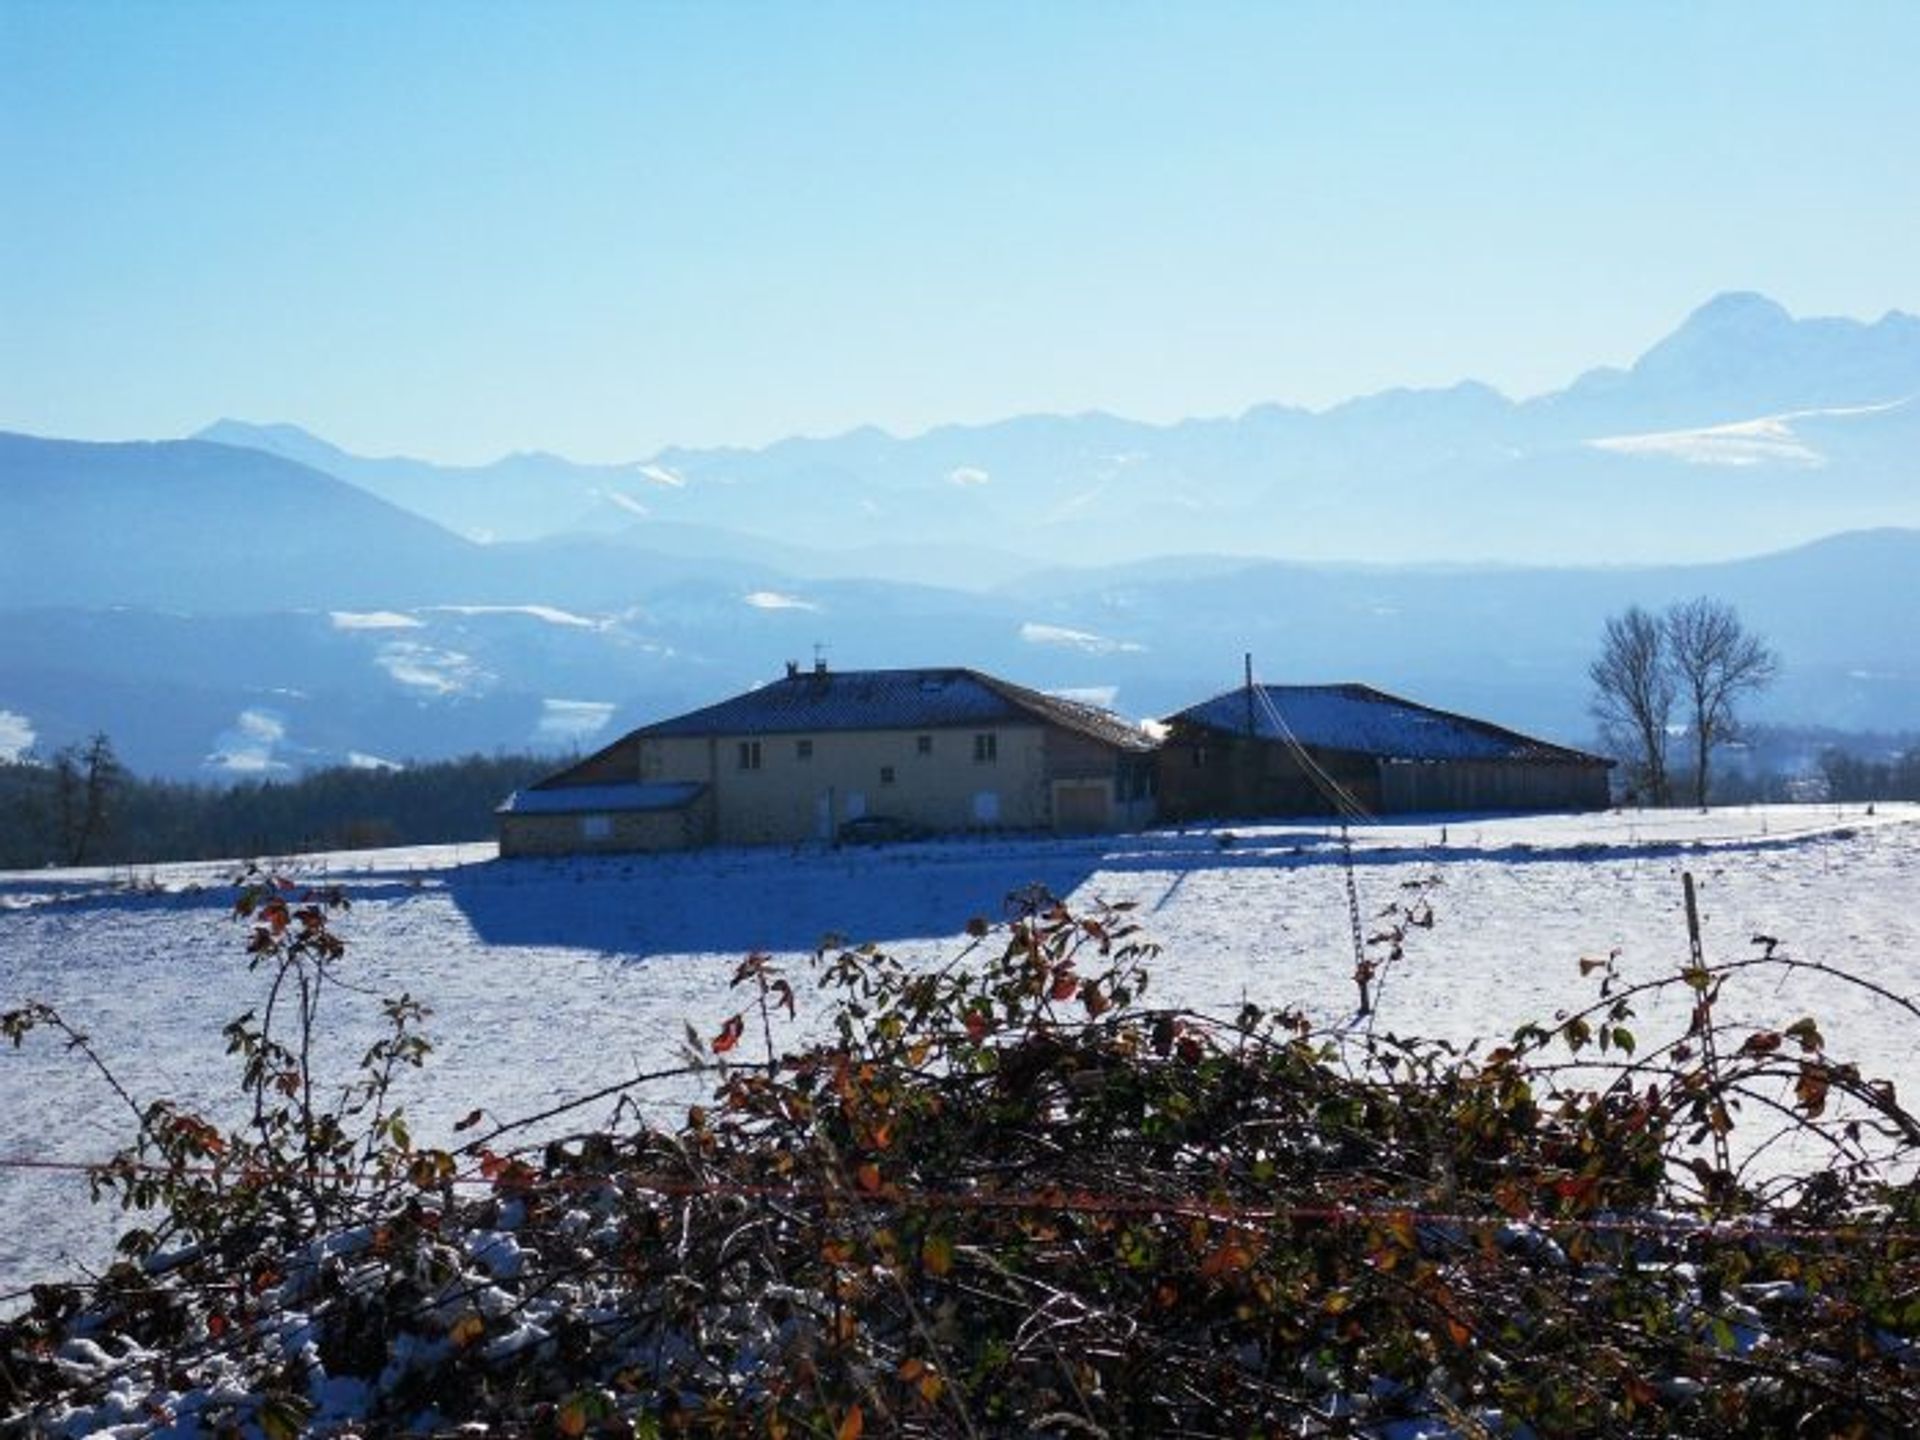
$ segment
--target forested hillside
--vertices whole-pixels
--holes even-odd
[[[492,810],[506,795],[552,768],[552,759],[521,755],[474,756],[398,769],[326,768],[292,779],[271,779],[221,786],[134,777],[111,763],[95,784],[99,813],[88,823],[87,766],[78,763],[64,783],[59,764],[0,763],[0,868],[23,868],[48,864],[126,864],[168,860],[282,855],[308,851],[485,839],[493,836]]]

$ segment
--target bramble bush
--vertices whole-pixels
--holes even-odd
[[[31,1310],[0,1327],[0,1427],[57,1433],[376,1433],[402,1428],[535,1435],[1441,1435],[1902,1435],[1920,1411],[1920,1126],[1889,1088],[1833,1056],[1810,1016],[1758,1027],[1727,1021],[1724,992],[1793,970],[1860,986],[1920,1017],[1912,1001],[1763,941],[1752,956],[1629,985],[1610,960],[1581,961],[1593,999],[1483,1051],[1258,1009],[1218,1018],[1148,1004],[1153,945],[1124,905],[1075,910],[1043,892],[1021,895],[944,966],[916,970],[876,947],[825,943],[801,972],[754,953],[737,967],[740,1010],[688,1038],[686,1067],[626,1081],[540,1116],[498,1123],[476,1109],[448,1149],[418,1147],[391,1101],[396,1075],[427,1058],[417,1001],[386,1001],[389,1030],[336,1093],[315,1076],[312,1039],[346,953],[330,922],[340,898],[254,877],[239,898],[266,1001],[226,1030],[248,1102],[245,1123],[226,1130],[165,1104],[142,1107],[134,1146],[95,1174],[99,1194],[156,1214],[93,1285],[36,1287]],[[689,1069],[711,1076],[711,1096],[670,1129],[642,1121],[631,1094]],[[1418,899],[1384,917],[1363,995],[1433,912]],[[3,1017],[10,1038],[49,1027],[99,1061],[63,1016],[32,1006]],[[536,1145],[512,1139],[608,1102],[611,1119]],[[1678,1034],[1642,1036],[1640,1014],[1682,996]],[[795,1021],[818,999],[827,1023],[803,1044]]]

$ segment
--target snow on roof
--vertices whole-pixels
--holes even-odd
[[[1289,736],[1304,746],[1369,754],[1390,760],[1422,761],[1471,760],[1606,764],[1602,758],[1545,742],[1475,719],[1429,707],[1357,684],[1330,685],[1263,685],[1255,687],[1253,709],[1254,733],[1263,740],[1286,741]],[[1170,725],[1188,725],[1237,734],[1248,733],[1248,691],[1241,686],[1169,717]]]
[[[1004,723],[1045,723],[1059,726],[1123,750],[1145,752],[1153,746],[1142,730],[1112,713],[1087,704],[1047,695],[966,668],[843,671],[791,671],[786,677],[719,703],[641,728],[636,734],[646,737],[777,734],[865,730],[928,729]]]
[[[698,797],[707,787],[701,782],[663,782],[565,786],[523,789],[509,796],[494,812],[501,815],[564,815],[594,813],[618,813],[672,810],[682,808]]]

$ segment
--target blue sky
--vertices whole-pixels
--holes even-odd
[[[595,460],[635,459],[666,445],[752,444],[876,423],[899,433],[1026,412],[1102,409],[1150,420],[1232,413],[1265,400],[1320,406],[1360,392],[1478,377],[1516,395],[1559,387],[1591,363],[1626,363],[1716,291],[1758,288],[1802,315],[1920,311],[1920,6],[1905,4],[749,4],[0,3],[0,427],[86,438],[175,437],[222,416],[297,422],[358,451],[471,461],[532,447]]]

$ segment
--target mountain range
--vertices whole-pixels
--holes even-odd
[[[969,585],[984,562],[996,580],[1010,577],[990,556],[1108,565],[1162,553],[1234,553],[1276,558],[1393,563],[1644,563],[1729,558],[1792,545],[1834,530],[1920,522],[1920,319],[1895,311],[1870,324],[1848,319],[1796,319],[1764,296],[1728,293],[1701,307],[1626,370],[1592,369],[1563,390],[1518,402],[1474,381],[1441,390],[1388,390],[1318,412],[1265,404],[1236,417],[1154,426],[1102,414],[1024,417],[897,438],[872,427],[824,439],[791,439],[760,449],[669,449],[623,466],[579,466],[550,455],[519,455],[468,469],[352,456],[291,426],[219,421],[197,437],[276,454],[341,478],[474,540],[528,542],[567,532],[620,536],[647,549],[678,548],[689,525],[780,548],[791,571],[796,550],[826,552],[799,563],[837,571]],[[925,554],[933,534],[957,559]]]
[[[1906,629],[1920,595],[1920,319],[1797,320],[1763,296],[1733,294],[1710,301],[1626,370],[1592,370],[1560,392],[1516,402],[1471,381],[1442,391],[1390,391],[1317,412],[1262,405],[1237,417],[1154,426],[1103,415],[1033,416],[900,438],[872,429],[748,450],[668,450],[626,465],[583,465],[540,453],[467,468],[353,455],[293,426],[220,421],[190,439],[110,444],[0,434],[0,753],[107,729],[136,768],[172,774],[255,773],[347,759],[370,764],[478,750],[587,747],[625,727],[765,679],[816,650],[842,667],[962,663],[1110,701],[1136,717],[1166,713],[1235,683],[1244,651],[1270,680],[1359,680],[1577,744],[1589,735],[1584,670],[1606,614],[1703,592],[1729,600],[1782,651],[1787,671],[1759,713],[1848,729],[1902,729],[1920,725],[1920,659]]]

